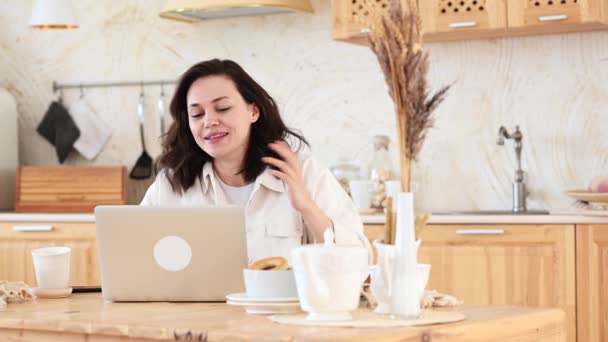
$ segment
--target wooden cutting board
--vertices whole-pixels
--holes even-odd
[[[557,215],[578,216],[599,216],[608,217],[608,210],[571,210],[569,211],[565,210],[563,211],[551,211],[550,214],[553,215]]]
[[[126,177],[127,172],[125,167],[67,167],[63,166],[53,167],[26,166],[17,168],[15,212],[54,213],[92,213],[97,205],[127,204]]]
[[[0,145],[2,148],[2,153],[0,153],[0,211],[13,211],[15,191],[15,171],[19,164],[18,151],[18,127],[17,120],[18,114],[16,101],[12,95],[4,88],[0,88],[0,111],[2,118],[2,123],[0,126]]]

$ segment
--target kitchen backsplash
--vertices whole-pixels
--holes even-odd
[[[91,0],[73,1],[80,24],[80,29],[68,31],[38,31],[27,28],[31,9],[30,1],[7,0],[0,2],[0,86],[6,87],[17,100],[19,113],[19,153],[23,165],[58,165],[52,147],[35,130],[50,102],[58,96],[50,90],[53,81],[70,83],[175,79],[189,66],[199,61],[212,58],[230,58],[238,62],[276,98],[289,125],[302,131],[309,140],[317,157],[327,165],[335,164],[341,157],[364,165],[372,157],[372,135],[385,134],[392,138],[392,155],[396,166],[396,130],[392,104],[376,59],[368,48],[331,40],[331,6],[328,0],[313,0],[315,14],[292,14],[220,20],[189,24],[159,18],[158,13],[165,0]],[[515,160],[512,142],[496,146],[498,126],[505,125],[510,130],[518,123],[524,135],[522,158],[530,194],[530,208],[566,208],[573,202],[562,193],[566,189],[585,187],[594,175],[608,175],[608,136],[605,132],[608,115],[608,32],[560,35],[430,44],[426,47],[431,55],[430,82],[435,87],[453,83],[448,97],[437,112],[436,128],[431,130],[412,174],[418,210],[481,209],[502,209],[511,207],[511,185],[514,176]],[[110,141],[95,161],[89,162],[74,152],[67,160],[67,165],[133,165],[141,152],[136,108],[140,88],[85,89],[84,97],[113,131]],[[155,107],[161,88],[146,86],[146,136],[151,154],[158,155],[159,149]],[[130,183],[130,200],[137,203],[150,181]],[[77,89],[64,91],[64,102],[68,107],[81,94]]]

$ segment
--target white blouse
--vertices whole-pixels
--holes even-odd
[[[290,251],[294,248],[306,243],[314,243],[312,236],[306,228],[300,213],[292,207],[286,184],[271,174],[267,167],[256,179],[248,202],[245,206],[245,216],[249,264],[262,258],[277,256],[282,256],[290,260]],[[307,188],[316,204],[330,217],[334,226],[336,244],[347,245],[359,245],[367,248],[371,256],[371,247],[363,232],[363,225],[360,217],[350,198],[327,168],[320,165],[312,156],[298,152]],[[214,205],[228,205],[228,200],[219,183],[219,179],[214,173],[212,164],[208,162],[203,167],[202,176],[197,178],[194,185],[180,195],[174,192],[166,176],[165,170],[161,171],[144,196],[141,205],[159,206],[182,205],[199,205],[203,206]]]

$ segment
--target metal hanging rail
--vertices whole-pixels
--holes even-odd
[[[54,81],[52,86],[53,92],[56,92],[63,89],[73,89],[96,88],[123,87],[145,86],[158,85],[167,85],[174,84],[176,80],[157,80],[153,81],[137,81],[115,82],[109,82],[87,83],[65,83],[61,84]]]

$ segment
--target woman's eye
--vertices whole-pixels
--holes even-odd
[[[226,107],[222,108],[218,108],[217,111],[220,112],[224,112],[232,108],[230,107]]]
[[[201,113],[194,113],[190,115],[192,118],[197,118],[203,116],[203,114]]]

